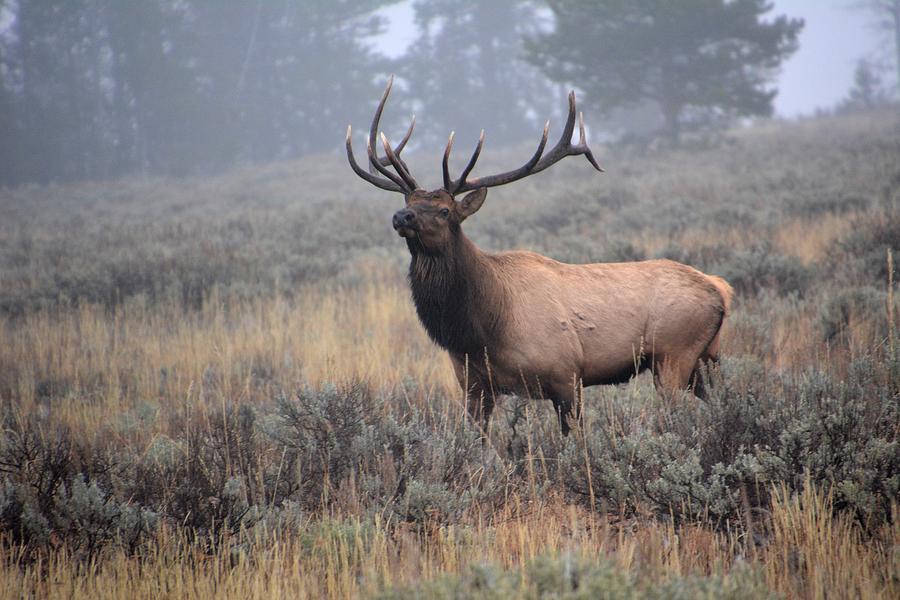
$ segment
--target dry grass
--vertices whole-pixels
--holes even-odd
[[[832,213],[819,216],[818,218],[797,218],[789,220],[778,227],[773,236],[775,247],[784,255],[797,256],[805,266],[817,262],[821,262],[827,258],[827,253],[836,241],[851,230],[853,220],[846,215],[837,215]]]
[[[801,495],[792,496],[783,490],[776,491],[771,514],[772,540],[762,552],[761,562],[764,566],[767,580],[771,587],[790,597],[807,598],[891,598],[900,593],[900,579],[897,568],[900,524],[897,520],[896,507],[892,524],[885,524],[877,537],[866,541],[847,515],[832,516],[832,497],[807,483]]]
[[[289,164],[242,171],[209,181],[148,181],[18,190],[2,198],[21,228],[0,224],[0,280],[16,307],[0,324],[0,401],[9,418],[66,426],[83,439],[109,435],[105,447],[144,455],[158,437],[180,435],[177,415],[191,408],[199,426],[212,432],[211,416],[234,406],[260,406],[306,385],[363,381],[372,391],[399,394],[407,409],[461,411],[460,394],[447,357],[429,341],[416,318],[400,265],[398,242],[381,231],[387,201],[356,209],[361,188],[329,157],[297,174]],[[485,563],[516,571],[540,557],[574,556],[589,562],[607,561],[636,578],[636,589],[683,577],[740,577],[748,566],[773,594],[799,598],[900,598],[900,511],[895,503],[891,520],[865,528],[835,507],[832,492],[808,484],[796,495],[774,486],[768,513],[747,512],[737,524],[658,519],[639,506],[627,515],[567,495],[557,481],[541,473],[542,456],[529,437],[519,481],[506,485],[502,502],[478,504],[458,522],[410,525],[393,516],[352,511],[353,502],[327,504],[307,514],[299,531],[247,529],[220,532],[214,543],[166,520],[137,554],[113,543],[88,559],[60,539],[31,554],[8,538],[0,542],[0,597],[55,598],[363,597],[466,573]],[[890,228],[897,198],[896,155],[876,145],[886,143],[884,116],[848,119],[825,128],[802,122],[786,135],[772,125],[735,134],[736,150],[707,149],[623,159],[615,185],[572,176],[573,166],[521,189],[522,221],[508,220],[513,192],[499,190],[472,228],[473,237],[486,247],[524,246],[558,254],[572,247],[589,254],[610,240],[627,242],[645,256],[657,256],[674,247],[701,261],[725,250],[746,251],[766,242],[774,255],[792,258],[814,275],[799,292],[773,286],[740,295],[722,341],[725,355],[757,359],[766,374],[795,373],[815,367],[844,378],[857,356],[883,351],[897,306],[892,295],[875,310],[851,310],[836,339],[825,339],[821,306],[848,286],[889,287],[844,265],[841,281],[830,286],[836,244],[861,227]],[[142,288],[115,301],[101,293],[98,300],[60,301],[40,285],[71,275],[73,254],[88,264],[139,248],[135,265],[149,256],[168,266],[179,254],[165,246],[173,239],[186,240],[188,276],[222,264],[226,276],[203,289],[199,302]],[[307,179],[310,201],[292,205],[296,179]],[[355,246],[344,253],[343,240],[329,228],[344,222]],[[306,227],[312,213],[325,230],[303,229],[295,248],[292,228]],[[582,215],[576,211],[610,202],[620,194],[622,205]],[[71,236],[65,230],[82,204],[87,216]],[[275,268],[293,260],[297,283]],[[577,214],[572,223],[546,224],[568,210]],[[273,280],[280,292],[256,291],[247,281],[264,288]],[[510,437],[501,431],[485,443],[501,445]],[[161,206],[145,209],[142,199],[162,197]],[[662,418],[663,406],[634,408]],[[232,225],[246,236],[229,247]],[[866,201],[846,204],[842,198],[857,195]]]
[[[0,573],[5,585],[0,597],[81,598],[258,598],[287,597],[335,599],[375,595],[386,588],[409,585],[447,575],[462,574],[479,565],[492,564],[505,569],[520,569],[539,557],[570,556],[591,561],[607,560],[623,571],[638,573],[643,586],[676,578],[699,577],[728,573],[747,565],[760,571],[771,592],[791,598],[896,598],[900,591],[896,568],[898,525],[888,526],[873,540],[864,541],[857,527],[846,518],[833,518],[829,496],[808,485],[798,497],[776,493],[771,516],[772,529],[763,548],[750,547],[736,534],[716,532],[700,526],[675,527],[654,521],[602,519],[554,498],[546,500],[511,497],[505,509],[487,520],[475,516],[468,523],[421,532],[378,519],[369,524],[353,517],[311,524],[307,536],[260,540],[251,531],[221,539],[218,551],[212,554],[175,530],[163,529],[155,538],[152,552],[139,559],[114,550],[88,563],[79,562],[64,547],[46,554],[36,562],[19,563],[14,552],[5,554]]]
[[[352,288],[337,287],[327,292],[310,288],[299,292],[293,301],[271,297],[223,303],[214,293],[197,313],[184,314],[178,305],[133,303],[110,311],[95,305],[57,311],[43,311],[3,326],[4,344],[0,345],[0,365],[7,365],[4,384],[20,404],[22,413],[51,409],[56,419],[81,428],[144,403],[159,404],[160,417],[189,398],[205,401],[256,402],[271,398],[278,390],[291,390],[306,382],[318,385],[324,382],[367,381],[375,389],[391,388],[408,379],[423,382],[428,395],[454,395],[459,392],[447,358],[429,340],[417,322],[405,284],[385,275],[375,275],[364,285]],[[57,398],[46,404],[40,400],[54,394]]]
[[[848,517],[834,516],[828,495],[809,486],[799,498],[776,492],[769,518],[771,532],[760,549],[746,541],[745,532],[719,532],[701,524],[677,527],[649,519],[622,520],[569,505],[563,497],[511,496],[500,512],[472,516],[463,524],[421,531],[376,519],[373,524],[348,514],[310,520],[306,535],[254,541],[252,531],[224,538],[213,554],[177,529],[164,528],[154,537],[148,554],[139,558],[113,548],[85,564],[70,554],[65,545],[44,554],[37,562],[20,562],[13,546],[5,554],[0,577],[6,582],[3,597],[136,598],[282,597],[335,598],[370,596],[388,587],[410,585],[487,563],[507,569],[521,568],[537,557],[572,553],[591,562],[603,558],[650,581],[728,573],[738,564],[760,570],[771,591],[798,598],[891,598],[900,593],[895,564],[900,535],[897,519],[874,536],[863,537]],[[431,345],[413,317],[406,287],[383,274],[354,289],[305,290],[293,301],[272,299],[224,304],[214,297],[195,315],[178,314],[174,307],[129,305],[110,313],[98,307],[39,313],[5,327],[0,362],[17,367],[6,375],[23,412],[51,411],[54,421],[88,432],[149,401],[157,416],[147,427],[126,432],[122,444],[148,445],[157,434],[171,434],[168,415],[186,401],[207,415],[224,402],[263,402],[277,391],[304,383],[363,379],[376,388],[393,387],[411,378],[427,388],[410,402],[458,394],[447,359]],[[777,314],[770,368],[835,358],[808,355],[812,315],[787,311]],[[49,402],[35,389],[49,381],[66,388],[66,394]],[[734,353],[743,342],[733,334],[724,342]]]

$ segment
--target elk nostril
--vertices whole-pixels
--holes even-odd
[[[395,228],[403,226],[408,226],[412,225],[415,219],[415,215],[412,211],[406,210],[401,210],[394,214],[393,219],[393,224]]]

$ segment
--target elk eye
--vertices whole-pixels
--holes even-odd
[[[449,215],[449,209],[447,208],[442,208],[439,212],[442,217],[448,217]]]

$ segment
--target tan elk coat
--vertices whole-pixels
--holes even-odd
[[[470,413],[488,423],[496,395],[508,392],[552,399],[564,434],[569,431],[568,416],[578,411],[582,386],[621,382],[647,368],[653,369],[657,386],[666,391],[688,389],[702,395],[701,366],[718,358],[720,331],[732,298],[732,289],[724,280],[670,260],[579,265],[565,264],[531,252],[484,253],[463,234],[460,224],[483,205],[488,187],[507,184],[545,169],[567,156],[584,155],[597,170],[601,170],[586,142],[583,118],[579,120],[579,144],[572,144],[576,115],[574,92],[569,95],[569,113],[559,142],[545,154],[549,121],[535,153],[521,168],[495,175],[469,178],[483,146],[484,133],[458,180],[450,179],[448,163],[454,137],[452,133],[443,156],[443,188],[431,192],[420,189],[400,154],[412,134],[414,122],[396,148],[381,134],[385,158],[375,153],[379,120],[391,88],[390,81],[376,110],[367,143],[369,171],[363,170],[354,158],[349,127],[346,140],[347,157],[355,173],[379,188],[403,193],[407,204],[393,215],[393,228],[406,240],[411,256],[409,279],[417,314],[432,339],[449,352],[459,381],[467,392]],[[472,192],[458,200],[457,194]]]

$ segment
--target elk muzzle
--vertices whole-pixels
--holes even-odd
[[[416,215],[412,210],[406,209],[401,209],[394,214],[392,220],[394,229],[395,229],[401,237],[412,237],[415,233],[417,229],[416,222]]]

